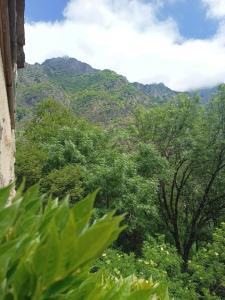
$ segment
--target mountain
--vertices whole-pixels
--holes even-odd
[[[147,94],[142,91],[124,77],[110,70],[98,70],[93,68],[89,65],[72,58],[65,57],[46,60],[43,64],[36,64],[32,65],[26,64],[25,68],[19,72],[17,87],[17,117],[19,120],[31,114],[33,107],[43,99],[50,97],[71,107],[77,115],[82,116],[95,122],[102,123],[108,123],[117,122],[118,119],[124,119],[129,118],[131,113],[137,105],[150,106],[157,100],[149,94]]]
[[[163,102],[177,95],[179,93],[170,89],[162,83],[156,84],[143,84],[136,82],[133,85],[145,94],[154,97],[156,100],[157,98],[159,102]]]
[[[130,83],[125,77],[110,70],[98,70],[85,63],[81,62],[76,59],[68,57],[47,59],[44,63],[31,65],[26,64],[24,69],[19,71],[17,87],[17,119],[20,120],[29,117],[32,113],[33,108],[42,100],[50,97],[70,107],[76,114],[94,122],[106,124],[116,123],[130,117],[135,108],[139,105],[148,107],[157,103],[161,103],[178,94],[178,93],[166,87],[163,83],[157,84],[152,84]],[[201,90],[197,92],[203,97],[203,101],[207,101],[210,96],[215,90]]]
[[[54,75],[59,73],[73,76],[75,75],[88,74],[93,73],[100,70],[98,70],[93,68],[89,65],[85,63],[81,62],[74,58],[66,57],[61,57],[57,58],[47,59],[42,65],[43,69],[45,70],[47,74],[51,75],[55,76]]]
[[[216,87],[201,89],[189,92],[191,96],[192,95],[198,94],[201,98],[203,103],[207,103],[213,95],[215,95],[218,91],[218,86],[214,86]]]

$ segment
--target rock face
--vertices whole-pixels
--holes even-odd
[[[45,71],[50,74],[61,73],[74,76],[77,75],[93,73],[97,71],[97,70],[93,68],[89,65],[86,63],[81,62],[74,58],[66,57],[63,57],[59,58],[54,58],[46,60],[42,65]]]
[[[25,59],[23,50],[24,42],[24,16],[25,0],[9,0],[11,1],[0,0],[0,188],[10,184],[14,179],[14,166],[15,140],[14,136],[15,122],[15,87],[16,69],[24,67],[24,61]]]
[[[151,96],[156,98],[159,99],[160,102],[166,101],[171,98],[177,95],[179,93],[170,89],[162,83],[156,84],[143,84],[136,82],[135,81],[134,86],[137,88],[147,95],[151,95]]]
[[[122,121],[125,122],[126,118],[130,118],[133,112],[138,105],[151,106],[154,100],[151,95],[147,95],[138,89],[124,77],[111,70],[98,70],[85,63],[81,62],[76,59],[67,57],[60,57],[46,60],[42,65],[37,63],[33,65],[26,64],[24,69],[18,71],[17,94],[17,121],[19,122],[32,116],[32,112],[38,103],[47,98],[51,98],[69,106],[76,115],[83,117],[92,122],[109,126],[114,122]]]

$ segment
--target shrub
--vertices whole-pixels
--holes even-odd
[[[133,253],[127,254],[115,249],[110,249],[104,252],[97,264],[98,267],[103,268],[110,274],[120,277],[128,276],[134,274],[147,280],[151,278],[155,281],[159,281],[162,285],[167,286],[168,284],[170,294],[177,300],[193,300],[198,299],[192,284],[188,282],[188,275],[183,273],[182,272],[182,260],[177,253],[175,248],[164,241],[164,237],[160,236],[157,240],[150,237],[144,244],[142,251],[142,256],[136,257]]]
[[[215,300],[225,299],[225,242],[225,223],[222,223],[220,227],[216,229],[213,235],[213,241],[205,247],[200,250],[193,258],[189,263],[192,274],[192,280],[194,283],[200,299]]]
[[[53,197],[57,197],[61,200],[68,192],[70,195],[70,202],[73,203],[80,199],[83,193],[83,185],[82,181],[83,177],[83,172],[82,168],[78,165],[67,165],[62,168],[58,170],[54,170],[41,180],[40,184],[42,193],[47,193],[49,192]]]
[[[120,225],[123,216],[115,216],[111,212],[102,218],[90,223],[93,212],[93,205],[96,193],[92,194],[72,207],[68,203],[68,198],[59,203],[50,199],[46,200],[38,195],[38,187],[32,187],[23,196],[20,189],[11,205],[7,205],[10,193],[10,188],[0,189],[0,299],[25,300],[80,300],[89,299],[93,300],[156,299],[169,299],[166,290],[150,281],[142,280],[132,277],[125,279],[119,279],[106,275],[101,271],[91,273],[90,271],[95,261],[103,252],[118,236],[123,229]]]

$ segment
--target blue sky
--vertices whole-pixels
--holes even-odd
[[[63,10],[65,7],[68,1],[66,0],[26,0],[26,16],[27,20],[32,21],[52,21],[59,20],[63,18]]]
[[[219,25],[218,20],[212,19],[206,17],[206,8],[202,4],[201,0],[190,0],[186,1],[180,1],[171,3],[167,2],[165,4],[159,11],[159,17],[163,19],[170,17],[174,18],[178,25],[181,33],[185,38],[207,38],[211,37],[215,34],[217,30]]]
[[[225,0],[26,0],[26,45],[25,49],[27,62],[32,63],[37,62],[41,63],[48,58],[67,55],[88,63],[97,69],[111,69],[125,76],[131,81],[136,81],[144,83],[157,83],[162,82],[171,88],[180,91],[191,90],[199,88],[210,87],[225,81]]]

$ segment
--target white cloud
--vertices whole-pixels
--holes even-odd
[[[68,55],[91,64],[93,67],[102,69],[106,68],[114,70],[124,75],[131,81],[137,81],[145,83],[163,82],[175,90],[185,90],[208,86],[212,86],[225,79],[225,27],[221,26],[216,36],[209,40],[184,40],[180,34],[177,24],[171,19],[161,22],[156,18],[156,11],[163,0],[155,0],[148,4],[140,0],[70,0],[64,12],[64,20],[60,22],[50,23],[43,22],[26,24],[26,35],[27,39],[26,54],[28,63],[42,62],[47,58]]]
[[[202,0],[203,4],[204,4],[208,11],[208,17],[212,18],[216,18],[220,19],[225,17],[225,1],[223,0]]]

